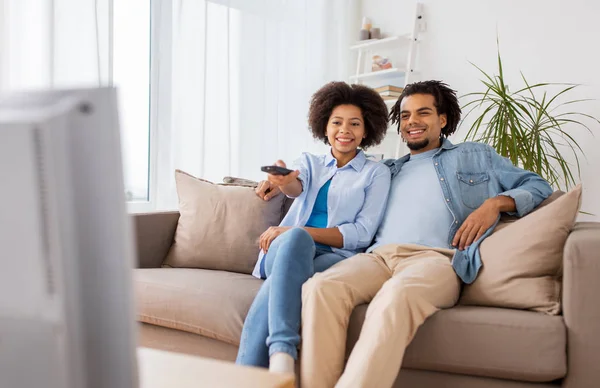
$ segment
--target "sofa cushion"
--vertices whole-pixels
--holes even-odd
[[[402,368],[418,369],[535,382],[546,382],[565,377],[567,368],[566,357],[566,329],[562,316],[550,316],[529,311],[484,307],[458,306],[453,308],[437,312],[424,323],[407,349],[403,362]],[[361,305],[355,309],[351,318],[346,349],[348,355],[359,335],[368,305]]]
[[[134,283],[137,306],[137,321],[198,334],[223,341],[230,344],[239,345],[243,323],[251,304],[263,281],[248,275],[222,271],[194,269],[160,268],[151,269],[134,269]]]
[[[581,185],[540,209],[520,219],[497,230],[482,242],[480,252],[483,265],[477,278],[472,284],[465,286],[460,300],[460,304],[527,309],[557,315],[560,311],[560,301],[563,251],[566,240],[575,222],[581,202]]]
[[[266,202],[259,198],[251,186],[218,185],[197,178],[178,170],[176,174],[176,182],[179,199],[180,216],[172,245],[163,266],[182,268],[195,268],[221,270],[251,274],[258,257],[259,251],[258,239],[267,228],[279,224],[282,218],[285,196],[281,194]]]

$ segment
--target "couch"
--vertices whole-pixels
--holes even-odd
[[[550,387],[583,388],[600,387],[600,261],[600,223],[577,223],[570,234],[564,249],[563,308],[562,315],[552,316],[530,311],[460,305],[437,313],[422,326],[407,351],[394,387],[480,387],[533,388]],[[134,272],[137,303],[137,318],[140,323],[140,345],[154,348],[231,361],[235,359],[245,316],[262,282],[251,275],[222,271],[180,268],[160,268],[170,248],[179,218],[179,212],[158,212],[134,215],[139,263]],[[359,335],[368,305],[355,308],[350,322],[346,353],[350,352]]]

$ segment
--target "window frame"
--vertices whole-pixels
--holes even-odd
[[[130,214],[153,212],[157,210],[157,201],[158,187],[157,189],[159,160],[158,145],[163,134],[170,126],[170,108],[171,86],[170,78],[171,68],[171,53],[172,9],[172,0],[148,0],[150,4],[150,77],[149,84],[150,88],[149,111],[148,193],[148,201],[127,201],[127,207]]]

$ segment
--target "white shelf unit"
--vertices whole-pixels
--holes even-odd
[[[411,38],[410,34],[403,34],[405,35],[393,36],[380,39],[372,39],[361,41],[359,41],[354,45],[349,48],[352,50],[361,50],[375,47],[377,48],[381,48],[391,43],[394,44],[400,41],[404,41],[408,42]]]
[[[383,77],[386,76],[393,76],[395,75],[400,76],[405,74],[406,70],[398,68],[392,68],[373,72],[356,74],[350,77],[350,80],[356,83],[357,82],[365,81]]]
[[[350,83],[362,84],[366,82],[372,84],[382,81],[403,78],[403,87],[410,83],[415,73],[414,65],[418,40],[418,34],[423,25],[423,3],[417,2],[412,26],[411,33],[387,37],[380,39],[373,39],[357,42],[354,45],[350,46],[350,50],[357,52],[357,62],[355,74],[349,77]],[[388,69],[376,71],[369,71],[365,70],[365,62],[372,54],[390,52],[401,53],[400,57],[405,55],[406,61],[400,66]],[[396,158],[400,157],[402,149],[403,143],[400,136],[398,136],[395,153]],[[386,105],[390,108],[395,104],[395,100],[385,100]],[[389,128],[387,131],[396,133],[396,128]]]

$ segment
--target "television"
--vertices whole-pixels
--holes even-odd
[[[20,92],[0,96],[0,387],[11,388],[121,388],[137,387],[136,338],[132,286],[132,270],[135,258],[132,229],[126,209],[116,91],[112,88]]]

